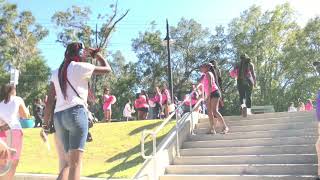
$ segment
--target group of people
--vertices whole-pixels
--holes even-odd
[[[302,112],[306,111],[308,112],[313,110],[314,109],[313,104],[311,99],[308,99],[306,104],[305,104],[302,102],[297,103],[300,105],[296,108],[293,101],[292,103],[291,101],[289,108],[288,107],[288,112]]]
[[[88,133],[88,106],[87,102],[88,94],[88,83],[92,75],[100,75],[112,72],[110,65],[100,54],[99,49],[87,48],[81,43],[70,43],[67,47],[64,55],[64,59],[59,68],[52,73],[46,106],[44,110],[42,129],[41,133],[42,137],[52,132],[52,128],[54,125],[56,147],[58,152],[59,162],[59,180],[79,180],[82,164],[82,159]],[[22,130],[19,119],[28,117],[29,113],[22,99],[16,95],[15,85],[4,85],[1,91],[0,102],[0,158],[10,158],[14,162],[9,172],[3,178],[7,180],[12,180],[17,166],[22,148],[23,136]],[[194,106],[200,95],[204,98],[205,103],[210,122],[208,134],[216,134],[217,123],[220,122],[223,126],[221,133],[228,133],[229,128],[219,110],[223,105],[221,83],[222,83],[220,71],[215,61],[201,65],[200,70],[202,75],[198,83],[193,86],[189,103]],[[138,114],[138,119],[146,119],[150,108],[154,110],[154,118],[161,118],[162,115],[167,116],[175,109],[170,107],[173,104],[170,92],[164,84],[161,88],[155,87],[153,98],[149,98],[146,92],[142,91],[138,94],[134,103],[134,107]],[[253,65],[250,59],[247,55],[241,55],[239,64],[231,71],[230,75],[236,79],[240,97],[239,107],[243,115],[250,114],[251,102],[251,93],[256,83],[256,79]],[[103,107],[107,121],[111,120],[111,106],[116,100],[115,96],[110,95],[110,91],[107,87],[104,91],[104,102]],[[12,133],[12,147],[6,147],[5,144],[8,128]],[[128,101],[124,110],[126,115],[128,115],[134,112],[130,101]],[[95,58],[99,62],[100,66],[96,66],[87,62],[87,58]],[[320,120],[320,111],[318,108],[318,119]],[[319,92],[318,103],[320,103],[320,94]],[[317,147],[320,147],[319,139]],[[320,73],[320,64],[318,69]]]

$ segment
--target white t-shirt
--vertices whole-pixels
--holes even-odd
[[[62,93],[59,82],[58,75],[58,69],[52,72],[51,82],[53,82],[55,87],[56,95],[57,99],[55,109],[54,113],[55,112],[59,112],[75,106],[78,105],[82,105],[86,106],[87,99],[88,95],[88,82],[95,68],[95,66],[89,63],[81,62],[76,62],[72,61],[69,65],[67,69],[67,75],[68,79],[80,96],[81,97],[80,99],[77,95],[68,83],[67,82],[67,87],[66,94],[67,92],[67,97],[65,100]]]
[[[0,102],[0,119],[4,121],[8,124],[11,129],[22,129],[20,122],[19,110],[19,106],[23,104],[24,104],[24,102],[22,98],[17,96],[11,96],[10,101],[6,104],[5,105],[4,101]]]

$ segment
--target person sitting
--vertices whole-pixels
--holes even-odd
[[[289,108],[288,107],[288,112],[297,112],[297,108],[293,106],[295,105],[293,104],[295,103],[291,102]]]
[[[311,99],[308,99],[308,100],[305,106],[305,111],[308,111],[309,112],[313,110],[313,105]]]
[[[299,103],[298,111],[300,112],[304,112],[305,110],[305,104],[302,102]]]

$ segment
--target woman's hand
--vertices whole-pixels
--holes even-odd
[[[87,54],[91,56],[89,57],[96,58],[96,56],[98,53],[99,51],[100,53],[100,48],[87,48],[85,49],[86,53]]]

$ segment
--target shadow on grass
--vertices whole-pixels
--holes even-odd
[[[109,175],[108,178],[115,178],[115,174],[122,171],[125,171],[138,165],[142,163],[143,163],[144,160],[140,154],[141,150],[141,145],[139,144],[134,147],[128,150],[129,151],[122,152],[106,160],[105,163],[110,163],[120,159],[123,159],[121,163],[110,169],[105,171],[92,174],[88,175],[90,177],[96,177],[104,174]],[[152,151],[152,142],[151,140],[145,143],[146,154],[149,155]],[[157,138],[157,142],[159,142],[167,135],[165,134]],[[135,159],[128,160],[132,157],[131,156],[135,155],[138,154],[140,155],[134,158]]]
[[[145,129],[152,129],[156,127],[162,123],[164,121],[160,121],[150,124],[137,128],[133,130],[129,133],[130,136],[133,135],[140,133]]]

